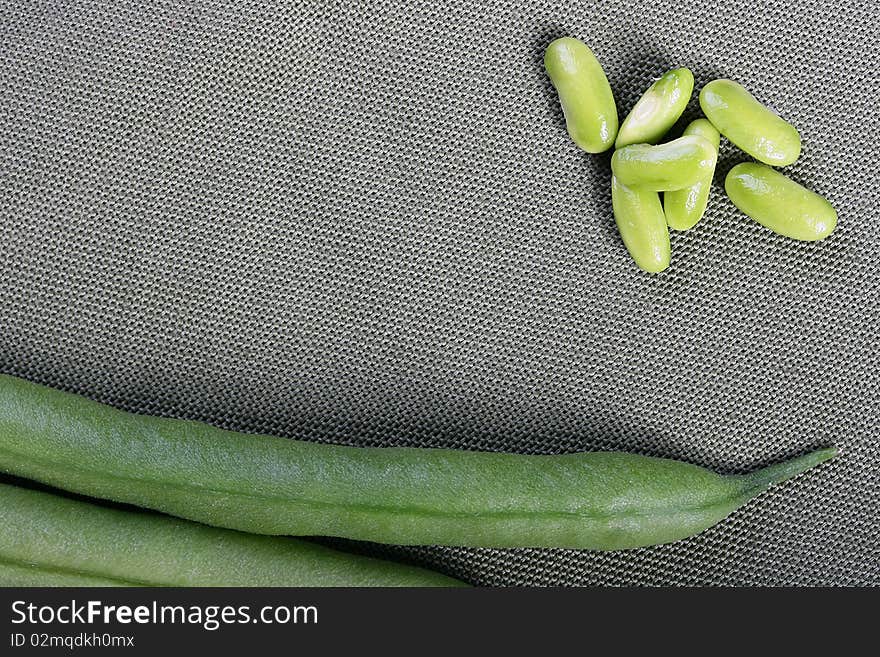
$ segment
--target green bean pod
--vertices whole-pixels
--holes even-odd
[[[688,463],[623,453],[587,453],[545,456],[413,448],[358,448],[231,432],[198,422],[131,414],[81,397],[8,376],[0,376],[0,470],[84,494],[151,508],[207,524],[263,534],[326,535],[389,543],[500,547],[563,547],[607,550],[637,547],[678,540],[706,529],[770,486],[831,457],[835,450],[823,450],[743,476],[722,476]]]
[[[729,197],[740,210],[762,225],[781,235],[798,240],[815,241],[823,239],[832,233],[837,224],[837,213],[826,199],[800,185],[781,173],[765,165],[753,163],[742,163],[732,167],[725,180],[725,189]]]
[[[712,175],[717,159],[717,150],[709,140],[697,135],[687,135],[666,143],[654,146],[647,144],[635,144],[616,150],[611,159],[612,171],[619,181],[625,185],[655,191],[675,190],[688,188]]]
[[[631,188],[621,183],[612,174],[612,205],[616,224],[629,253],[638,266],[645,271],[655,273],[663,271],[669,266],[671,257],[671,248],[668,228],[658,194],[653,191],[637,188]]]
[[[599,61],[586,45],[574,38],[565,37],[554,40],[546,49],[544,61],[546,70],[557,91],[564,113],[569,135],[580,148],[590,153],[599,153],[607,150],[613,145],[618,129],[618,114],[610,84]]]
[[[649,88],[636,103],[621,125],[615,143],[616,148],[639,143],[647,143],[654,144],[661,140],[682,114],[690,99],[694,85],[694,76],[688,68],[679,68],[668,71]]]
[[[701,107],[705,115],[718,130],[735,145],[759,161],[772,166],[786,166],[796,161],[801,151],[801,140],[798,132],[793,126],[760,102],[740,84],[730,80],[718,79],[707,84],[702,90],[699,97]]]
[[[293,538],[245,534],[147,512],[112,509],[35,490],[0,484],[0,585],[7,586],[454,586],[464,585],[456,579],[415,567],[347,553]]]
[[[688,230],[696,225],[702,217],[707,206],[715,167],[713,165],[711,173],[691,186],[680,190],[672,190],[664,192],[664,211],[669,227],[678,230]],[[683,134],[687,136],[694,135],[702,137],[711,143],[717,155],[720,144],[720,133],[707,119],[697,119],[689,124]]]

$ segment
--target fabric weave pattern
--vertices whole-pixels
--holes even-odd
[[[347,444],[433,446],[535,453],[614,449],[678,458],[729,472],[745,471],[832,443],[843,451],[833,463],[775,488],[701,536],[670,545],[619,553],[350,546],[431,566],[478,585],[880,585],[880,346],[880,238],[876,117],[880,28],[876,9],[857,1],[692,2],[424,2],[94,1],[51,3],[0,0],[0,371],[70,390],[134,411],[204,420],[229,428]],[[695,230],[672,235],[673,266],[657,277],[638,272],[620,241],[611,215],[609,154],[587,156],[569,141],[554,91],[542,68],[543,49],[553,38],[567,34],[585,40],[605,65],[622,119],[644,89],[666,69],[688,65],[699,89],[716,76],[736,79],[799,128],[804,148],[788,175],[829,198],[840,216],[838,231],[826,241],[807,245],[776,236],[739,213],[723,193],[723,176],[746,156],[724,142],[708,212]],[[680,126],[699,115],[696,94]]]

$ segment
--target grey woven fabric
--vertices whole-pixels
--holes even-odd
[[[843,448],[840,459],[772,490],[699,537],[670,545],[619,553],[353,546],[422,563],[479,584],[880,585],[880,463],[878,143],[878,12],[861,0],[703,3],[695,0],[642,2],[322,2],[184,1],[21,2],[0,3],[0,370],[81,393],[131,410],[200,419],[231,428],[349,444],[433,446],[540,453],[617,449],[678,458],[726,471],[742,471],[833,443]],[[592,46],[606,68],[622,117],[652,80],[672,66],[690,66],[700,87],[714,77],[735,77],[801,130],[804,152],[789,174],[830,199],[841,215],[837,233],[820,244],[797,243],[774,235],[738,213],[722,192],[723,175],[746,156],[724,145],[709,211],[695,231],[673,235],[673,268],[659,276],[642,275],[630,261],[614,227],[609,200],[609,155],[587,156],[571,144],[541,60],[547,42],[568,33]],[[684,118],[699,115],[695,100]]]

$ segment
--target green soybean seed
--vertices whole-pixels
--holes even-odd
[[[669,232],[658,194],[654,191],[628,187],[612,175],[612,204],[615,221],[626,248],[635,262],[642,270],[653,273],[661,272],[669,266],[671,257]]]
[[[618,114],[610,85],[599,61],[585,44],[573,38],[566,37],[554,40],[546,50],[544,61],[546,70],[557,91],[564,113],[569,134],[578,146],[589,153],[602,153],[613,145],[618,129]]]
[[[801,151],[800,135],[793,126],[760,102],[740,84],[725,78],[709,82],[702,90],[699,97],[701,108],[706,116],[718,130],[734,144],[759,161],[772,166],[786,166],[796,161]]]
[[[694,227],[702,217],[707,206],[715,167],[713,165],[711,173],[691,186],[683,189],[666,191],[664,195],[664,211],[669,227],[678,230],[687,230]],[[711,143],[716,153],[716,160],[720,142],[720,133],[707,119],[697,119],[689,124],[683,134],[687,136],[694,135],[702,137]]]
[[[151,513],[110,509],[44,492],[0,484],[0,586],[445,586],[462,586],[457,580],[419,568],[352,554],[296,539],[245,534]]]
[[[0,376],[0,470],[80,493],[151,508],[208,524],[262,534],[337,536],[388,543],[499,547],[564,547],[608,550],[638,547],[677,540],[706,529],[770,486],[833,456],[835,450],[823,450],[743,476],[722,476],[688,463],[631,454],[598,452],[563,455],[524,455],[444,449],[350,447],[231,432],[197,422],[130,414],[87,399],[8,376]]]
[[[615,144],[617,148],[639,143],[649,143],[654,144],[661,140],[682,114],[690,99],[694,85],[694,76],[688,68],[679,68],[668,71],[647,90],[638,101],[622,123]]]
[[[655,191],[675,190],[687,188],[712,175],[717,159],[717,150],[711,142],[701,136],[687,135],[666,143],[654,146],[647,144],[635,144],[616,150],[611,159],[612,171],[619,181],[625,185]]]
[[[837,213],[828,201],[818,194],[805,188],[779,172],[765,165],[753,163],[742,163],[732,167],[725,180],[725,190],[732,201],[741,211],[762,225],[781,235],[799,240],[816,241],[827,237],[835,229],[837,222]]]

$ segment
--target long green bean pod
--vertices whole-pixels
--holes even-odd
[[[213,525],[262,534],[327,535],[389,543],[505,547],[559,547],[613,550],[663,543],[685,538],[710,527],[765,489],[834,456],[835,449],[821,450],[747,475],[723,476],[684,462],[622,453],[601,452],[546,456],[414,448],[364,448],[323,444],[227,431],[199,422],[131,414],[81,397],[7,376],[0,376],[0,470],[76,492],[133,504]]]
[[[260,536],[207,526],[154,513],[111,509],[35,490],[0,484],[0,586],[435,586],[462,586],[457,580],[419,568],[347,553],[288,537]]]

